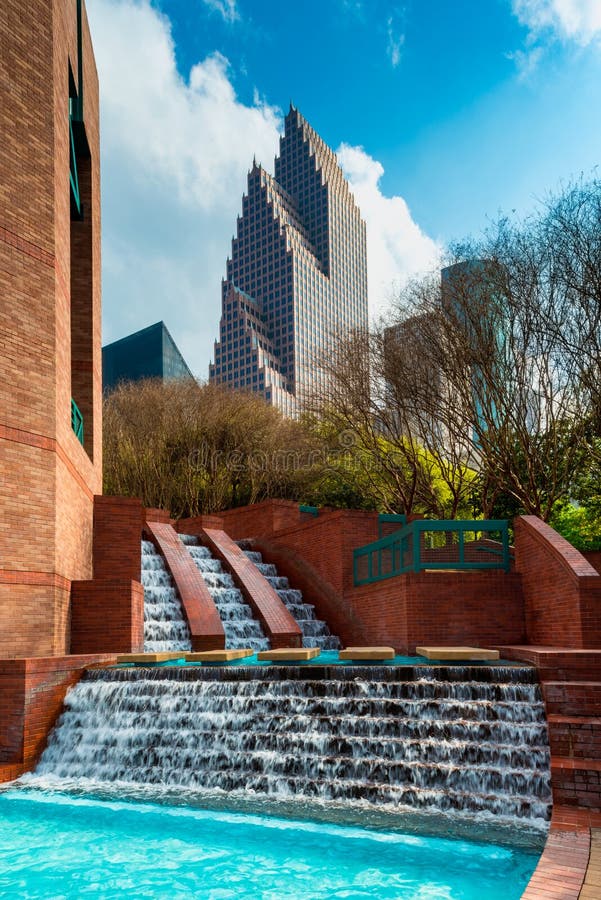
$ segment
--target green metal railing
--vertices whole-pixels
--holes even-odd
[[[353,576],[355,586],[369,584],[402,574],[426,570],[465,570],[494,569],[509,571],[511,564],[508,524],[506,520],[415,520],[400,530],[384,538],[354,550],[353,557]],[[484,540],[493,546],[484,545]]]
[[[82,414],[74,400],[71,398],[71,422],[72,428],[81,444],[84,445],[84,420]]]
[[[74,133],[73,130],[73,117],[72,112],[73,98],[70,98],[69,126],[70,132],[70,171],[69,175],[70,179],[71,195],[78,216],[81,216],[81,204],[77,166],[77,162]]]
[[[304,505],[300,504],[299,507],[299,512],[302,514],[308,514],[317,517],[319,513],[318,507],[308,505]]]
[[[73,213],[76,218],[81,218],[82,210],[77,163],[76,137],[74,131],[74,122],[77,126],[83,124],[83,63],[82,40],[82,0],[76,0],[77,46],[77,86],[70,88],[69,106],[70,172],[69,173]]]

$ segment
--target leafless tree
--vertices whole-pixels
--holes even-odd
[[[285,419],[259,396],[231,391],[212,385],[199,385],[193,379],[166,383],[154,380],[123,384],[104,401],[104,480],[106,492],[140,497],[147,506],[158,506],[169,509],[174,516],[197,515],[273,497],[299,498],[314,474],[311,464],[316,443],[300,423]]]

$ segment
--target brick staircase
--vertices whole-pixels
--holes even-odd
[[[551,756],[551,773],[553,797],[553,811],[550,835],[536,870],[521,900],[595,900],[601,896],[601,745],[601,650],[573,650],[546,647],[516,646],[499,648],[503,657],[533,664],[537,667],[546,708]]]
[[[569,673],[565,672],[565,680],[555,680],[543,681],[542,688],[546,706],[551,754],[551,766],[554,801],[555,805],[568,805],[600,812],[601,805],[601,674],[594,673],[599,680],[569,680]]]
[[[537,667],[546,708],[551,756],[551,767],[554,808],[567,807],[578,809],[583,817],[590,812],[595,820],[601,813],[601,650],[577,650],[542,647],[501,647],[502,654],[518,660],[531,663]]]

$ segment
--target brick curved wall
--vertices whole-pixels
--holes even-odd
[[[601,648],[601,576],[579,551],[547,524],[534,516],[520,516],[514,521],[516,569],[521,573],[525,605],[527,639],[530,644],[556,646],[571,648]]]

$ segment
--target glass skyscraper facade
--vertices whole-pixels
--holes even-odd
[[[102,350],[103,378],[103,392],[107,393],[113,390],[122,382],[135,381],[148,378],[159,378],[164,381],[186,378],[193,378],[192,374],[166,326],[161,321],[107,345]]]
[[[222,286],[222,311],[219,340],[215,344],[215,361],[210,366],[210,381],[235,388],[257,392],[287,415],[295,415],[305,396],[322,387],[318,359],[335,336],[368,326],[367,292],[366,227],[334,153],[291,105],[272,176],[255,162],[248,176],[248,185]]]

